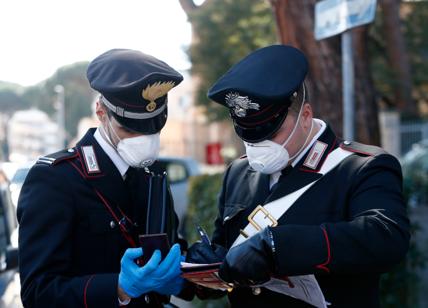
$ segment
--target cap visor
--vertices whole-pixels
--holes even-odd
[[[262,141],[268,139],[274,135],[279,129],[282,125],[285,119],[286,119],[287,113],[283,115],[275,118],[268,122],[261,125],[256,126],[252,128],[245,127],[238,125],[234,120],[234,125],[235,131],[239,137],[243,140],[247,142],[254,143]]]

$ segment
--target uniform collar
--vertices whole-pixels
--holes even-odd
[[[76,149],[78,153],[80,164],[79,168],[81,171],[82,175],[91,185],[105,196],[112,204],[121,205],[126,205],[128,201],[123,178],[119,170],[110,157],[94,136],[96,131],[96,128],[91,128],[77,144]],[[88,165],[88,158],[85,152],[87,149],[91,150],[92,148],[94,159],[98,167],[98,172],[90,172]]]
[[[302,159],[308,152],[309,150],[325,131],[327,126],[325,122],[319,119],[314,118],[313,121],[317,124],[321,125],[321,127],[319,131],[314,136],[312,139],[304,149],[296,158],[292,163],[292,167],[295,167]]]
[[[323,131],[318,137],[305,152],[305,153],[297,163],[293,167],[293,169],[299,169],[305,172],[318,172],[321,168],[324,162],[327,157],[334,149],[338,147],[339,141],[337,137],[329,125],[326,126]],[[325,145],[325,149],[321,154],[320,152],[320,157],[317,164],[311,169],[307,163],[308,161],[308,157],[312,156],[313,152],[313,149],[317,147],[319,143]]]
[[[329,153],[338,146],[338,141],[335,134],[327,124],[324,129],[315,141],[311,145],[310,147],[306,149],[304,154],[293,168],[285,176],[280,178],[278,184],[273,189],[271,193],[264,203],[270,202],[295,191],[320,178],[323,174],[318,173]],[[320,157],[317,160],[317,165],[313,168],[309,168],[306,163],[307,157],[312,155],[313,153],[312,149],[319,143],[325,144],[325,151],[319,153]]]
[[[319,119],[314,118],[313,121],[321,126],[320,130],[316,133],[312,139],[305,148],[301,152],[292,163],[291,166],[294,167],[302,161],[302,159],[308,152],[314,144],[320,137],[324,132],[326,130],[327,126],[325,122]],[[281,174],[281,170],[270,175],[270,189],[277,182]]]
[[[100,132],[100,127],[98,127],[94,133],[94,137],[95,139],[116,167],[120,173],[123,179],[129,167],[129,166],[121,157],[118,153],[102,136]]]

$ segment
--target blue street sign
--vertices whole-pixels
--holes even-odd
[[[319,40],[339,34],[351,28],[366,24],[372,22],[374,19],[376,8],[376,0],[325,0],[317,3],[315,7],[315,38]]]

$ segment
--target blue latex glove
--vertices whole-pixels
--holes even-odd
[[[181,255],[179,255],[174,261],[173,265],[175,268],[175,275],[168,281],[158,288],[154,289],[154,291],[160,294],[169,295],[176,295],[180,293],[184,286],[184,280],[181,276],[181,262],[183,262],[185,257]],[[166,258],[165,259],[162,263],[165,262]],[[173,246],[177,245],[179,246],[180,245],[176,244]],[[170,252],[168,255],[172,252],[170,250]]]
[[[150,259],[143,267],[139,267],[135,262],[135,260],[143,255],[143,252],[141,248],[131,248],[126,250],[121,261],[121,271],[119,275],[119,285],[130,297],[135,298],[152,291],[158,292],[175,291],[175,289],[171,287],[167,288],[173,280],[180,276],[181,272],[180,267],[181,254],[179,245],[175,244],[162,262],[161,262],[161,254],[159,250],[155,251]]]
[[[158,293],[166,295],[176,295],[180,293],[184,287],[185,283],[185,281],[180,275],[172,279],[162,288],[157,290]],[[185,261],[186,257],[182,254],[180,257],[180,263]]]
[[[157,293],[165,295],[175,295],[179,294],[182,290],[184,286],[185,282],[185,280],[179,275],[168,282],[162,287],[156,290]]]

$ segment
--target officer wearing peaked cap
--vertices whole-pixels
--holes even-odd
[[[149,55],[142,54],[141,52],[122,49],[115,49],[102,54],[91,62],[88,68],[87,75],[91,87],[101,93],[101,101],[116,120],[122,125],[133,131],[148,134],[153,134],[159,132],[165,124],[167,119],[167,92],[179,84],[183,79],[182,75],[163,62]]]
[[[20,272],[22,286],[21,295],[24,307],[113,307],[126,305],[130,307],[160,307],[169,300],[169,295],[179,293],[183,285],[180,269],[181,254],[179,244],[173,245],[167,256],[161,261],[159,251],[154,253],[146,264],[139,267],[134,260],[145,254],[138,244],[138,235],[150,233],[159,226],[165,226],[160,232],[167,233],[170,244],[177,243],[177,221],[169,189],[165,189],[163,208],[165,215],[158,216],[156,221],[151,220],[157,207],[148,208],[152,202],[149,189],[154,177],[149,168],[156,165],[155,161],[159,151],[159,133],[167,121],[168,92],[182,81],[182,76],[168,65],[154,57],[137,51],[125,49],[114,49],[101,54],[88,65],[87,76],[92,88],[101,94],[95,111],[101,123],[98,128],[90,129],[74,148],[42,157],[31,169],[23,186],[18,204]]]
[[[223,261],[219,274],[222,279],[233,284],[234,288],[228,295],[232,307],[326,307],[328,302],[333,307],[379,307],[379,276],[402,260],[408,248],[409,236],[409,224],[403,199],[401,169],[397,159],[380,148],[349,141],[343,142],[323,120],[314,118],[307,89],[304,82],[308,69],[306,57],[299,49],[284,45],[274,45],[257,50],[238,62],[213,85],[207,94],[212,100],[228,108],[236,133],[244,142],[247,155],[233,162],[226,171],[218,201],[219,212],[216,221],[211,247],[203,243],[195,243],[189,248],[187,259],[192,262]]]

